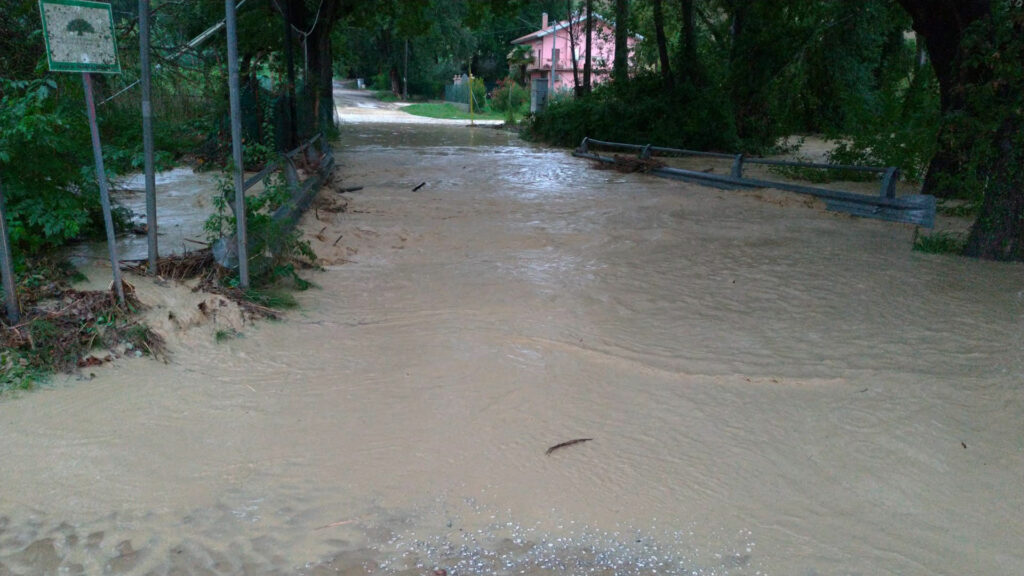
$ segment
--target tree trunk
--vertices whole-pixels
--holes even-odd
[[[667,41],[664,29],[664,17],[662,4],[662,0],[653,0],[653,12],[656,38],[662,75],[664,80],[666,89],[670,92],[674,91],[673,79],[667,45]]]
[[[292,25],[295,21],[294,13],[295,9],[294,4],[296,0],[285,0],[281,8],[283,11],[282,15],[284,22],[284,39],[285,61],[287,77],[284,131],[284,139],[282,146],[284,150],[290,150],[297,146],[298,138],[296,100],[296,93],[295,89],[296,81],[294,64],[293,45],[294,38]]]
[[[961,42],[967,27],[991,13],[991,0],[897,0],[911,16],[915,32],[923,39],[934,71],[939,84],[941,111],[944,117],[950,113],[964,109],[963,86],[967,79],[962,77],[959,62],[961,58]],[[930,162],[923,188],[926,193],[941,197],[954,197],[958,195],[956,188],[949,185],[948,175],[957,173],[962,167],[961,153],[947,146],[943,146],[941,142],[951,140],[950,127],[944,122],[940,129],[940,147]]]
[[[694,0],[679,0],[680,17],[681,21],[678,64],[679,68],[679,78],[683,82],[699,83],[700,69],[697,52]]]
[[[585,57],[583,73],[583,89],[584,93],[590,93],[592,88],[592,42],[593,28],[592,5],[592,0],[586,0],[586,27],[585,50]]]
[[[981,210],[971,229],[965,248],[965,255],[995,260],[1024,260],[1024,74],[1020,68],[1024,58],[1024,12],[1008,5],[995,5],[988,0],[898,0],[912,17],[915,31],[924,39],[939,85],[943,120],[940,128],[937,154],[931,161],[922,192],[945,197],[954,196],[981,197]]]
[[[571,54],[569,56],[572,66],[573,71],[574,91],[575,96],[578,97],[582,95],[582,86],[577,58],[576,56],[578,44],[578,25],[573,23],[575,15],[572,5],[572,0],[567,0],[568,13],[567,20],[569,24],[566,30],[569,37]]]
[[[1019,113],[1014,117],[1007,117],[1001,127],[993,136],[997,153],[985,167],[987,179],[981,210],[970,231],[964,251],[965,255],[984,259],[1024,261],[1024,152],[1022,148],[1024,144],[1024,117]],[[1020,26],[1020,33],[1024,33],[1024,26]]]
[[[333,50],[331,34],[334,24],[341,16],[341,2],[337,0],[325,0],[319,8],[319,14],[306,11],[304,5],[301,9],[300,28],[309,32],[305,39],[308,49],[308,69],[309,75],[305,80],[306,84],[304,92],[308,101],[312,116],[310,119],[312,123],[308,134],[303,134],[304,139],[317,131],[330,136],[334,129],[333,78]],[[299,12],[298,8],[292,13]]]
[[[332,135],[335,131],[334,119],[335,115],[333,81],[333,55],[332,32],[334,24],[341,16],[340,4],[339,0],[325,0],[320,9],[320,15],[310,36],[309,41],[314,48],[315,58],[312,58],[311,67],[315,70],[316,80],[314,102],[314,112],[319,131],[325,135]]]
[[[613,81],[617,83],[625,83],[628,79],[629,72],[628,69],[629,50],[628,41],[628,29],[629,9],[628,0],[615,0],[615,49],[613,67]]]

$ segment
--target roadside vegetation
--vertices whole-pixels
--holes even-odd
[[[915,248],[1000,260],[1024,261],[1024,12],[1018,3],[914,0],[853,2],[690,0],[583,1],[583,7],[615,14],[616,34],[642,34],[633,65],[615,64],[611,83],[596,85],[575,73],[575,90],[555,97],[545,111],[536,116],[525,132],[534,138],[573,147],[585,136],[604,140],[756,155],[778,153],[782,139],[795,134],[816,135],[834,143],[829,162],[899,167],[903,178],[943,201],[956,201],[957,216],[970,216],[974,223],[962,238],[941,234],[917,237]]]

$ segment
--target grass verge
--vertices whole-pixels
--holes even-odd
[[[464,112],[450,103],[417,103],[402,108],[403,111],[414,115],[432,118],[470,120],[471,116],[468,112]],[[478,120],[505,120],[505,114],[500,112],[484,112],[474,111],[472,118]]]

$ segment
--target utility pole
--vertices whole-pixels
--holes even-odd
[[[239,78],[239,64],[237,44],[237,20],[234,0],[225,0],[225,5],[229,78],[229,97],[231,122],[233,170],[235,193],[235,206],[237,247],[239,270],[239,284],[242,289],[247,289],[249,284],[245,199],[243,177],[243,162]]]
[[[551,49],[551,62],[549,78],[549,89],[545,104],[554,96],[555,86],[556,63],[558,55],[558,50],[556,49],[557,33],[557,17],[551,27],[552,46]]]
[[[141,105],[144,153],[148,252],[149,265],[147,269],[149,275],[157,275],[158,258],[156,202],[154,156],[153,118],[151,103],[150,35],[150,0],[139,0],[139,33],[142,101]]]

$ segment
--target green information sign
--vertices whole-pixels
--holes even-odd
[[[50,70],[56,72],[77,72],[120,73],[111,5],[106,3],[77,0],[41,0],[40,9]]]

